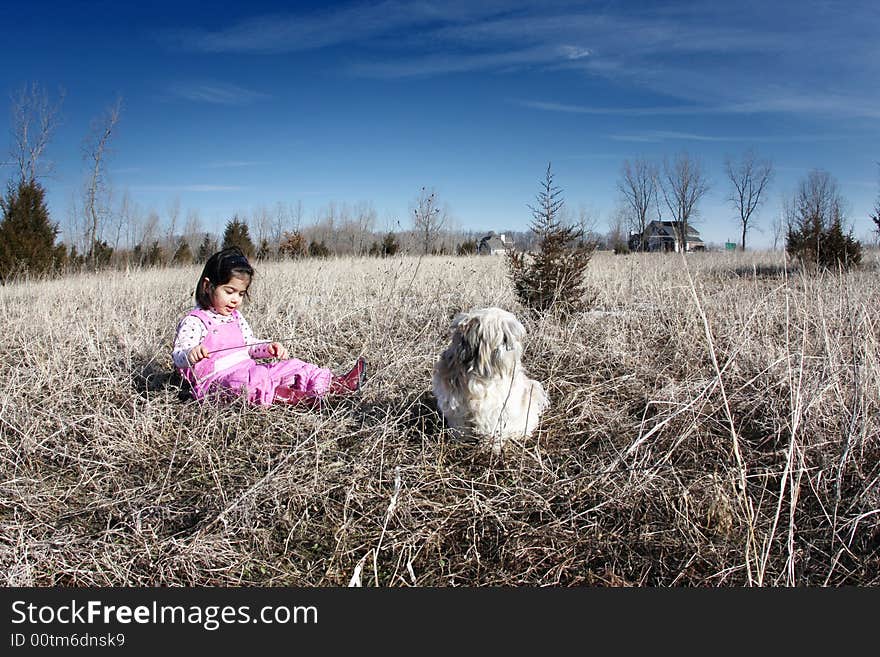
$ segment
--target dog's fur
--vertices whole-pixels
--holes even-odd
[[[451,344],[440,356],[433,369],[432,388],[440,411],[449,427],[460,434],[468,434],[489,439],[494,452],[499,454],[508,438],[531,435],[549,402],[541,383],[530,378],[521,363],[522,345],[525,329],[514,315],[500,308],[488,307],[457,314],[453,319]]]

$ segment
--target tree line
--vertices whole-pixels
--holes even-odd
[[[52,171],[45,154],[58,122],[64,95],[60,91],[54,104],[44,90],[35,84],[23,88],[13,99],[10,161],[15,171],[0,202],[0,281],[23,272],[35,274],[79,268],[164,266],[204,260],[216,247],[235,243],[257,259],[341,256],[388,256],[398,253],[460,255],[475,253],[482,234],[459,228],[435,190],[424,186],[414,196],[407,219],[392,219],[380,230],[376,211],[367,201],[352,205],[329,203],[306,224],[302,203],[257,208],[248,216],[229,217],[221,236],[205,231],[198,210],[192,209],[183,216],[178,198],[169,203],[163,220],[154,208],[144,213],[126,192],[116,201],[106,175],[108,157],[123,114],[123,99],[118,99],[93,121],[84,143],[85,182],[79,202],[73,201],[64,241],[59,243],[60,225],[49,216],[42,180]],[[562,208],[553,216],[600,248],[646,250],[646,229],[653,219],[668,216],[682,245],[699,213],[699,204],[711,187],[701,161],[684,152],[659,164],[644,158],[623,161],[617,185],[620,202],[605,235],[596,231],[597,218],[583,206],[576,214]],[[813,170],[787,199],[775,230],[785,234],[785,248],[793,255],[828,267],[837,262],[858,263],[861,246],[846,229],[845,204],[836,180],[827,171]],[[725,159],[728,200],[735,212],[742,250],[774,178],[773,163],[748,150],[742,157]],[[533,251],[542,239],[532,226],[528,231],[505,231],[521,251]],[[870,216],[880,236],[880,193]]]

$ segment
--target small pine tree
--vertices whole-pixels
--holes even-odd
[[[79,254],[75,244],[71,245],[68,257],[68,267],[75,269],[81,269],[85,263],[85,259],[83,255]]]
[[[322,258],[329,257],[330,253],[329,249],[323,241],[317,242],[313,240],[310,244],[308,249],[310,257],[317,257]]]
[[[67,246],[62,242],[55,246],[53,259],[55,270],[59,272],[62,272],[69,268],[71,263],[71,254],[69,254]]]
[[[156,267],[164,264],[164,253],[158,241],[154,241],[146,255],[146,264],[151,267]]]
[[[559,219],[564,204],[560,188],[554,186],[551,168],[549,164],[537,198],[538,207],[529,206],[533,216],[531,228],[538,238],[538,252],[532,255],[510,251],[506,254],[508,269],[518,298],[524,306],[540,312],[557,311],[563,316],[585,308],[592,304],[596,295],[589,290],[584,281],[584,274],[597,245],[586,239],[583,230],[575,226],[564,226]]]
[[[0,280],[5,280],[16,271],[27,271],[33,274],[41,274],[52,270],[56,264],[56,251],[54,243],[59,231],[57,224],[51,222],[45,199],[45,191],[39,183],[34,180],[20,182],[16,185],[9,184],[5,198],[0,198],[0,208],[2,212],[0,223]]]
[[[852,231],[845,233],[843,228],[842,209],[843,204],[836,182],[826,171],[812,171],[802,182],[795,197],[788,223],[786,242],[786,252],[807,268],[832,269],[848,269],[861,261],[861,243],[852,236]]]
[[[172,257],[172,263],[178,265],[187,265],[192,263],[193,257],[191,249],[188,243],[185,239],[181,238],[179,241],[178,246]]]
[[[107,267],[110,263],[114,250],[106,241],[96,239],[91,248],[86,256],[86,261],[93,263],[95,267],[100,268]]]
[[[270,246],[268,240],[264,238],[261,240],[259,248],[256,255],[257,259],[262,260],[266,260],[272,257],[272,251]]]
[[[251,239],[247,223],[234,216],[226,225],[222,244],[222,248],[234,247],[235,246],[239,247],[248,258],[252,257],[256,249]]]
[[[396,238],[395,233],[390,231],[384,236],[381,247],[381,253],[382,257],[387,257],[394,256],[399,251],[400,247],[399,243]]]
[[[861,243],[852,236],[852,232],[844,233],[841,219],[837,216],[825,233],[824,239],[825,247],[819,254],[818,264],[821,268],[828,269],[840,268],[846,270],[861,263]]]
[[[216,241],[211,238],[210,234],[206,233],[202,242],[199,247],[197,257],[199,262],[204,262],[208,260],[212,254],[218,250]]]

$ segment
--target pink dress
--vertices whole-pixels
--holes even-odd
[[[238,311],[233,311],[234,321],[224,323],[218,322],[200,309],[195,309],[188,314],[195,316],[206,326],[206,336],[202,343],[210,355],[189,368],[177,368],[181,375],[190,382],[195,398],[201,400],[211,393],[231,395],[245,395],[251,403],[269,405],[276,400],[276,389],[283,386],[298,393],[321,396],[328,391],[332,375],[331,370],[292,358],[268,364],[257,363],[250,354],[249,349],[254,345],[246,345],[238,320]],[[277,401],[288,401],[288,395],[278,395]]]

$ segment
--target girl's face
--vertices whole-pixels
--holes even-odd
[[[242,303],[250,283],[250,279],[237,276],[234,276],[226,283],[214,287],[206,277],[203,282],[206,286],[211,302],[214,311],[221,315],[228,316]]]

